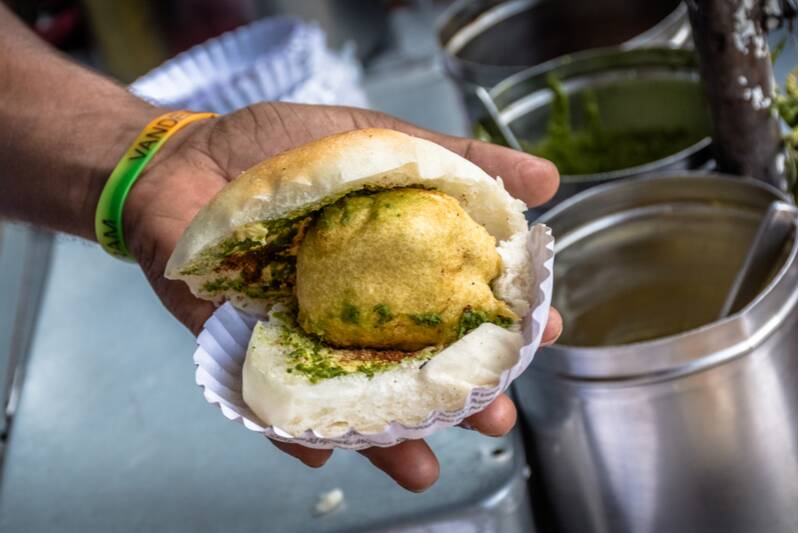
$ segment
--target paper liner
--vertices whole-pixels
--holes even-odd
[[[198,346],[195,352],[196,380],[208,402],[219,406],[223,415],[230,420],[240,422],[247,428],[277,440],[296,443],[313,448],[338,448],[361,449],[374,446],[390,446],[406,440],[424,438],[439,429],[456,425],[465,418],[483,409],[509,387],[512,381],[518,377],[532,361],[547,322],[553,284],[554,239],[549,228],[539,223],[530,233],[526,244],[531,255],[535,280],[531,285],[531,297],[534,304],[531,313],[524,318],[522,329],[526,344],[520,351],[520,357],[516,364],[502,373],[497,386],[489,388],[483,387],[474,388],[466,400],[463,408],[452,411],[432,411],[421,424],[409,426],[394,421],[379,433],[361,433],[352,429],[340,436],[331,438],[323,437],[310,430],[295,437],[278,427],[265,425],[248,408],[242,397],[242,369],[250,336],[258,318],[240,310],[227,303],[218,308],[206,323],[197,340]]]
[[[367,101],[360,84],[361,70],[351,50],[336,54],[326,48],[324,32],[317,26],[291,17],[280,16],[263,19],[224,34],[194,47],[178,55],[132,83],[129,88],[134,94],[157,105],[201,111],[227,113],[261,101],[283,101],[314,104],[334,104],[366,107]]]

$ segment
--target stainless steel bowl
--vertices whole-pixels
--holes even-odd
[[[532,491],[544,500],[540,508],[551,512],[555,532],[671,533],[795,531],[797,527],[797,242],[793,235],[758,297],[736,314],[718,321],[716,317],[762,217],[773,200],[791,201],[784,193],[755,180],[715,175],[652,176],[598,187],[569,199],[542,217],[556,236],[554,304],[564,316],[565,328],[558,345],[543,349],[514,386],[529,436],[532,468],[541,487]]]
[[[553,76],[559,79],[570,101],[571,123],[574,128],[583,128],[586,118],[583,113],[582,94],[589,89],[596,96],[602,125],[609,130],[641,130],[679,127],[687,129],[698,141],[678,152],[645,164],[613,171],[580,175],[562,175],[559,189],[554,199],[531,213],[532,218],[576,193],[598,184],[657,171],[699,169],[711,162],[711,122],[694,54],[687,50],[667,48],[642,48],[631,50],[613,48],[588,51],[560,58],[519,73],[504,80],[489,91],[502,122],[508,125],[517,137],[534,143],[545,136],[553,97],[548,85],[548,77]]]
[[[622,0],[572,0],[568,2],[557,0],[461,0],[454,3],[443,15],[438,26],[438,38],[448,73],[469,92],[471,86],[491,87],[506,77],[527,68],[566,54],[592,48],[623,44],[626,48],[659,43],[681,46],[691,39],[685,5],[679,0],[653,0],[645,2],[633,2]]]

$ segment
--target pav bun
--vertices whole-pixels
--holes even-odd
[[[219,303],[228,299],[238,308],[261,317],[251,338],[243,371],[243,400],[263,422],[296,436],[309,429],[326,438],[354,429],[362,433],[380,431],[391,423],[420,424],[434,411],[460,409],[474,388],[496,386],[502,373],[517,362],[524,342],[519,319],[530,313],[533,278],[531,260],[526,245],[528,230],[522,202],[511,197],[499,178],[492,178],[474,164],[439,145],[392,130],[366,128],[327,137],[277,155],[255,165],[227,185],[196,216],[180,240],[166,267],[166,278],[184,280],[196,296]],[[298,327],[295,264],[298,246],[319,212],[346,196],[399,188],[414,188],[437,191],[455,199],[466,214],[494,238],[500,266],[496,277],[490,281],[491,292],[517,319],[510,325],[482,317],[458,339],[445,346],[434,346],[400,357],[377,349],[329,345]],[[310,360],[319,365],[310,371]],[[373,355],[379,359],[365,364]]]

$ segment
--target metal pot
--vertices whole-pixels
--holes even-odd
[[[553,96],[548,84],[548,78],[553,75],[559,80],[570,102],[572,128],[583,128],[586,121],[583,111],[582,96],[589,89],[596,96],[602,125],[609,130],[643,130],[665,128],[684,128],[698,141],[679,152],[649,163],[614,171],[580,175],[562,175],[559,189],[554,199],[534,212],[539,214],[576,193],[601,183],[641,175],[655,171],[696,169],[708,164],[712,158],[711,141],[711,121],[694,53],[688,50],[665,48],[644,48],[632,50],[614,48],[588,51],[559,59],[519,73],[498,84],[488,93],[499,113],[499,118],[518,138],[534,143],[546,135]]]
[[[794,235],[760,295],[736,314],[722,320],[715,319],[764,212],[773,200],[790,200],[781,192],[759,181],[715,175],[654,176],[601,186],[567,200],[540,219],[552,227],[556,240],[554,304],[564,315],[565,331],[558,345],[542,350],[514,387],[530,441],[531,465],[542,488],[537,491],[556,531],[569,533],[730,532],[797,531],[797,243]]]
[[[468,99],[475,86],[491,87],[512,74],[563,55],[587,49],[622,44],[627,48],[651,44],[684,45],[692,38],[684,4],[678,0],[657,0],[645,2],[631,2],[623,0],[574,0],[567,2],[555,0],[461,0],[456,2],[444,13],[439,22],[437,34],[447,71],[464,90]]]

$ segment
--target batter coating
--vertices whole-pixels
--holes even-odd
[[[454,198],[438,191],[409,187],[372,193],[346,196],[323,210],[308,231],[299,247],[297,259],[297,293],[300,326],[306,331],[335,346],[393,349],[411,351],[434,345],[443,346],[455,341],[464,331],[464,316],[473,317],[480,313],[489,321],[508,326],[517,318],[505,303],[495,298],[489,283],[500,274],[501,264],[494,238],[468,215]]]

